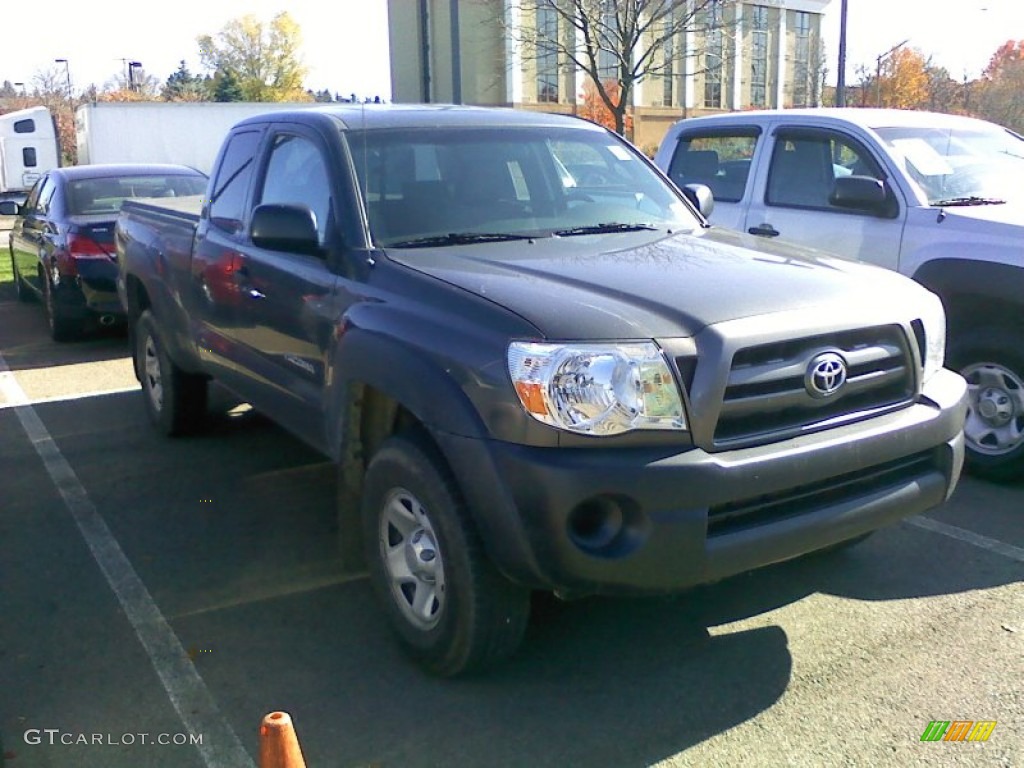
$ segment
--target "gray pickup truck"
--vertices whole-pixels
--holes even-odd
[[[342,557],[351,568],[366,566],[399,640],[429,671],[453,676],[509,655],[522,641],[533,589],[569,596],[671,592],[819,550],[851,544],[877,528],[944,503],[962,467],[965,380],[942,367],[945,329],[942,305],[928,290],[892,272],[709,229],[697,208],[630,145],[596,125],[568,117],[475,108],[335,106],[249,118],[229,132],[203,199],[125,203],[118,224],[119,292],[130,321],[137,374],[151,419],[163,433],[179,434],[200,426],[212,378],[338,463]]]

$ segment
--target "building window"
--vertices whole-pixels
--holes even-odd
[[[812,89],[810,85],[811,68],[810,63],[811,14],[807,12],[795,12],[795,46],[793,84],[793,105],[798,107],[803,106],[810,106]]]
[[[604,0],[604,9],[601,15],[601,22],[597,30],[597,36],[599,48],[597,58],[598,74],[601,80],[618,80],[619,75],[616,31],[618,24],[615,5],[615,0]]]
[[[537,43],[537,101],[545,103],[555,103],[559,102],[558,53],[558,14],[553,8],[539,7],[536,13]]]
[[[704,108],[722,108],[723,84],[724,38],[722,29],[724,21],[722,8],[719,2],[714,2],[702,12],[705,37]]]
[[[751,11],[752,38],[751,79],[751,105],[757,107],[766,107],[768,56],[768,8],[764,6],[752,6]]]

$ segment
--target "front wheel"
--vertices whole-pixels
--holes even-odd
[[[1019,350],[1019,342],[1000,331],[971,333],[952,342],[947,365],[962,374],[968,383],[969,399],[967,419],[965,424],[966,466],[971,473],[994,480],[1007,480],[1024,476],[1024,357]]]
[[[442,460],[426,441],[407,434],[390,437],[373,457],[366,473],[362,506],[363,529],[367,560],[374,588],[403,647],[430,673],[448,677],[473,671],[513,654],[521,642],[529,616],[530,594],[501,575],[487,557],[467,509]]]
[[[208,385],[205,377],[184,372],[169,357],[158,332],[156,322],[150,311],[146,310],[138,319],[134,335],[136,345],[135,356],[137,374],[141,382],[145,406],[151,421],[165,435],[180,435],[195,431],[201,424],[206,412]]]

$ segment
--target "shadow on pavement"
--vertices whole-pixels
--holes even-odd
[[[13,301],[3,301],[0,296],[0,351],[12,371],[56,367],[73,364],[111,360],[130,356],[126,331],[117,326],[84,334],[81,339],[62,343],[55,342],[51,339],[42,306],[38,303],[21,303]]]

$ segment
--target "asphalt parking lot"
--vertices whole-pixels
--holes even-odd
[[[344,575],[334,552],[334,474],[329,463],[253,412],[217,393],[207,434],[183,440],[161,440],[147,425],[121,335],[61,345],[48,341],[40,307],[0,300],[0,724],[6,766],[252,766],[257,756],[257,725],[268,711],[291,712],[309,766],[345,766],[1024,765],[1024,483],[999,486],[967,478],[945,508],[882,531],[849,552],[779,565],[669,599],[539,602],[523,649],[513,660],[486,675],[463,681],[437,681],[418,672],[393,644],[364,577]],[[931,720],[997,721],[985,743],[921,742]]]

